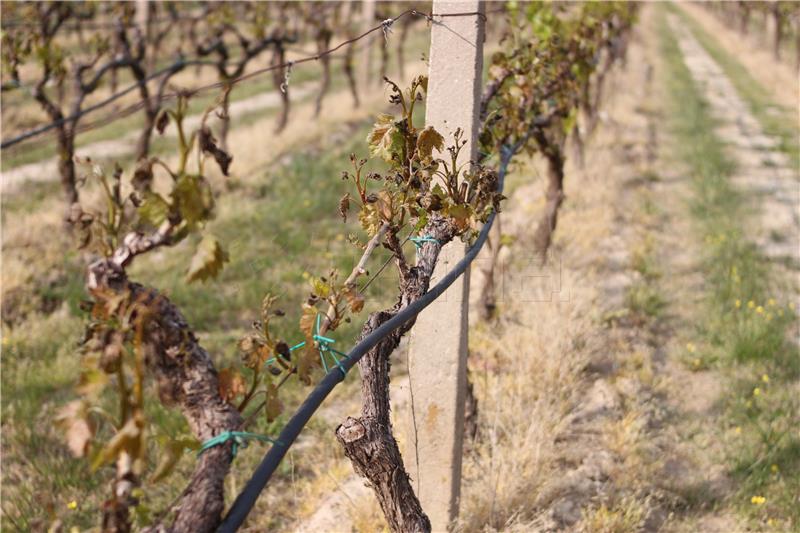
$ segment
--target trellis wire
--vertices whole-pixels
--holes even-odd
[[[244,81],[271,71],[285,68],[312,61],[316,61],[366,37],[375,32],[386,28],[386,20],[358,36],[344,41],[332,48],[313,55],[256,70],[232,80],[217,82],[185,91],[193,95],[238,84]],[[79,112],[66,117],[35,128],[10,139],[0,141],[0,150],[11,147],[19,143],[47,132],[60,126],[106,106],[138,88],[140,84],[136,83]],[[482,13],[471,12],[443,14],[429,14],[413,9],[408,9],[395,17],[388,19],[394,22],[408,15],[424,17],[429,21],[433,21],[437,17],[467,16],[479,14],[485,17]],[[113,113],[97,122],[101,125],[109,123],[117,119],[129,115],[145,106],[143,100]],[[200,64],[200,60],[180,60],[146,77],[146,81],[151,81],[177,68]],[[150,101],[158,97],[162,101],[177,97],[178,93],[174,92],[157,97],[150,97]],[[87,128],[79,128],[79,132],[84,132],[99,126],[94,124]]]

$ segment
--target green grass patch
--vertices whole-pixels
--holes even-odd
[[[796,109],[789,109],[775,103],[768,90],[756,79],[750,73],[741,62],[723,48],[715,38],[711,35],[694,19],[675,4],[669,4],[670,10],[680,17],[681,21],[689,27],[694,35],[705,49],[721,67],[740,95],[746,102],[766,133],[779,140],[779,148],[791,158],[793,167],[797,169],[800,165],[800,130],[797,126]]]
[[[240,357],[235,343],[259,315],[260,302],[267,291],[280,296],[279,306],[287,315],[274,323],[276,335],[292,343],[302,338],[299,328],[300,305],[311,290],[309,276],[327,275],[333,267],[346,277],[362,253],[346,240],[350,232],[365,240],[354,215],[343,223],[338,213],[338,200],[353,184],[341,179],[341,171],[351,168],[349,153],[367,156],[365,138],[372,124],[366,121],[341,125],[346,141],[311,143],[276,164],[259,170],[260,175],[246,183],[214,184],[219,191],[216,217],[206,230],[220,238],[231,256],[218,281],[187,285],[184,276],[196,243],[193,239],[138,259],[129,272],[131,279],[158,288],[178,305],[219,368],[232,364]],[[53,424],[59,407],[74,397],[81,364],[77,344],[86,322],[76,306],[83,295],[80,259],[72,256],[68,265],[52,265],[66,272],[70,279],[48,288],[26,287],[31,295],[61,303],[59,312],[46,315],[34,312],[4,332],[2,385],[3,389],[3,527],[12,530],[46,530],[58,517],[67,529],[74,526],[84,530],[96,525],[114,471],[110,466],[90,473],[87,461],[70,457],[61,431]],[[396,291],[396,275],[392,264],[365,292],[365,310],[334,333],[337,348],[346,353],[352,345],[368,312],[388,305]],[[141,509],[143,513],[162,511],[184,488],[194,466],[194,455],[187,452],[170,479],[156,485],[146,484]],[[177,411],[162,406],[153,387],[148,394],[147,415],[163,437],[186,433],[186,422]],[[250,430],[275,435],[310,389],[291,379],[280,393],[287,412],[270,424],[261,416]],[[238,456],[231,473],[230,499],[261,459],[263,446],[256,444]],[[331,425],[341,420],[318,420],[303,432],[340,453],[333,441]],[[272,484],[280,487],[303,475],[312,480],[317,471],[302,471],[288,460]],[[259,519],[260,523],[271,520],[275,528],[293,515],[291,508]],[[357,380],[351,377],[334,395],[345,398],[356,393]],[[376,274],[389,252],[379,248],[367,268]],[[116,413],[114,399],[110,394],[104,406],[109,413]],[[159,459],[155,444],[150,451],[153,464]],[[413,245],[409,242],[408,253],[413,255]],[[76,500],[77,509],[67,505]]]
[[[727,450],[729,466],[736,488],[729,503],[749,520],[752,527],[778,531],[797,531],[800,526],[800,510],[794,500],[800,486],[800,432],[800,401],[796,394],[796,381],[800,370],[796,347],[788,339],[796,318],[791,307],[780,299],[782,283],[773,273],[768,262],[743,233],[751,214],[748,200],[734,187],[729,178],[734,168],[723,143],[714,133],[714,121],[699,89],[695,86],[662,10],[659,28],[662,51],[668,70],[665,77],[671,97],[669,104],[670,127],[677,140],[673,157],[685,165],[691,175],[692,198],[689,208],[699,240],[703,245],[704,292],[698,319],[698,368],[704,368],[710,361],[731,377],[720,434]],[[753,89],[746,98],[754,99],[759,93]],[[745,83],[740,75],[738,83]]]

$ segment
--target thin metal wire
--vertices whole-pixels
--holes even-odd
[[[190,96],[235,85],[268,72],[318,60],[362,39],[377,31],[384,31],[386,20],[355,37],[344,41],[332,48],[316,54],[259,69],[231,80],[216,82],[185,91]],[[137,89],[140,85],[136,83],[79,112],[64,118],[35,128],[10,139],[4,140],[0,143],[0,150],[5,149],[52,130],[66,123],[74,121],[86,115],[109,105],[123,96]],[[107,117],[83,127],[79,127],[75,132],[82,133],[127,116],[145,107],[145,101],[143,100],[116,111]],[[438,17],[472,16],[480,13],[474,12],[439,14],[429,14],[413,9],[408,9],[390,20],[395,22],[406,16],[418,16],[423,17],[430,21]],[[200,64],[200,60],[179,60],[171,65],[148,76],[146,82],[158,78],[176,68]],[[159,96],[151,96],[150,100],[158,99],[165,101],[177,97],[179,92],[172,92]]]

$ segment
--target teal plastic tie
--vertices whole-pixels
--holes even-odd
[[[325,353],[329,354],[331,358],[335,361],[335,365],[339,370],[342,373],[343,379],[346,378],[346,370],[336,355],[336,353],[346,358],[347,356],[336,350],[329,345],[334,344],[336,340],[319,335],[321,319],[321,314],[317,314],[316,325],[316,331],[312,338],[316,341],[320,355],[321,362],[326,374],[330,372],[330,369],[326,360]]]
[[[264,435],[239,431],[226,431],[204,442],[198,452],[198,457],[207,450],[215,446],[221,445],[225,443],[229,440],[233,440],[233,444],[232,453],[235,458],[239,447],[246,447],[249,440],[258,440],[275,444],[279,444],[279,442]]]
[[[417,249],[420,249],[424,242],[430,242],[442,245],[438,240],[430,236],[423,236],[421,237],[410,237],[409,240],[414,243]]]
[[[335,339],[329,338],[319,334],[321,326],[321,314],[317,313],[315,332],[311,338],[316,342],[320,355],[321,362],[326,374],[331,370],[324,354],[328,354],[333,360],[336,366],[345,378],[347,372],[337,355],[343,358],[347,358],[347,355],[333,348],[331,344],[336,343]],[[306,345],[305,340],[289,348],[290,353]],[[275,363],[277,359],[276,357],[271,357],[264,363],[267,365]]]
[[[289,348],[289,352],[293,352],[298,349],[304,346],[305,346],[305,341],[303,341]],[[276,357],[271,357],[263,364],[268,365],[275,363],[278,359]],[[285,356],[283,358],[286,360]]]

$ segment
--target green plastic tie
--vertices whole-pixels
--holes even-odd
[[[430,242],[435,243],[441,245],[441,243],[436,239],[430,236],[423,236],[421,237],[410,237],[409,240],[414,243],[414,244],[418,250],[422,247],[422,243],[426,242]]]
[[[198,452],[198,457],[207,450],[215,446],[221,445],[225,443],[229,440],[233,440],[233,444],[232,453],[235,458],[239,447],[247,447],[249,440],[258,440],[275,444],[280,444],[279,441],[270,438],[264,435],[239,431],[226,431],[204,442]]]

